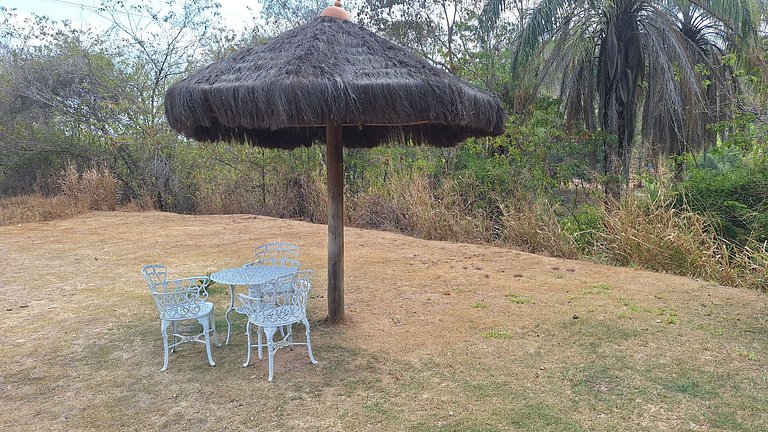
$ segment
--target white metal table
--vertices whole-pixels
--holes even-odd
[[[238,285],[246,286],[263,284],[298,271],[295,267],[255,266],[246,266],[227,269],[216,272],[209,275],[211,280],[218,283],[229,285],[230,289],[230,306],[225,315],[227,323],[227,336],[225,344],[229,344],[231,333],[231,326],[230,313],[234,310],[235,298],[235,286]]]

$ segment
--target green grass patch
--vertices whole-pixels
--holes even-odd
[[[513,303],[518,304],[535,304],[535,300],[534,302],[529,296],[521,295],[513,293],[510,293],[505,296]]]
[[[489,305],[487,303],[480,301],[482,302],[476,302],[471,305],[472,308],[479,309],[483,309],[488,308]]]
[[[492,330],[482,335],[486,339],[510,339],[513,337],[512,336],[508,331],[504,330]]]
[[[739,350],[741,351],[737,351],[737,355],[747,360],[752,361],[757,361],[758,357],[754,352]]]
[[[655,314],[661,317],[660,321],[665,324],[675,324],[679,323],[679,317],[677,311],[673,308],[663,307],[655,309]]]
[[[565,416],[554,407],[543,403],[525,405],[512,411],[509,416],[508,423],[512,430],[521,431],[555,431],[570,432],[582,431],[586,430],[573,420]]]
[[[452,290],[454,294],[474,293],[475,292],[475,288],[471,287],[454,287]]]
[[[662,382],[662,387],[666,390],[692,397],[709,399],[718,396],[718,394],[713,388],[713,387],[705,382],[706,377],[683,376],[679,378],[675,378],[665,382]]]
[[[713,413],[706,414],[705,416],[710,425],[718,430],[738,432],[751,432],[755,431],[753,425],[742,422],[736,414],[732,412],[726,412],[718,410]]]
[[[613,288],[611,285],[604,283],[599,283],[591,286],[581,291],[581,295],[605,295],[609,293]]]
[[[630,301],[626,299],[619,299],[619,304],[624,307],[627,311],[636,313],[644,311],[645,309],[638,305],[633,303]]]

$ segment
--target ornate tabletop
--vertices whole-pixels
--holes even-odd
[[[210,279],[215,282],[230,285],[256,285],[265,283],[296,272],[298,268],[267,266],[245,266],[222,270],[211,274]]]

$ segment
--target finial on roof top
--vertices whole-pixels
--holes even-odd
[[[323,16],[327,16],[336,18],[344,20],[349,20],[350,16],[348,12],[342,8],[342,4],[341,4],[340,0],[336,0],[333,6],[329,6],[324,9],[320,15]]]

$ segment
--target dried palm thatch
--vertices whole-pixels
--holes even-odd
[[[205,67],[172,86],[165,95],[166,116],[172,128],[190,138],[203,141],[227,141],[244,142],[259,146],[290,149],[324,140],[326,122],[331,121],[342,123],[344,145],[350,147],[370,147],[391,142],[452,146],[469,137],[502,134],[504,126],[504,114],[500,102],[494,97],[429,64],[409,51],[349,21],[321,16],[306,24],[283,33],[265,45],[245,48],[224,60]]]

